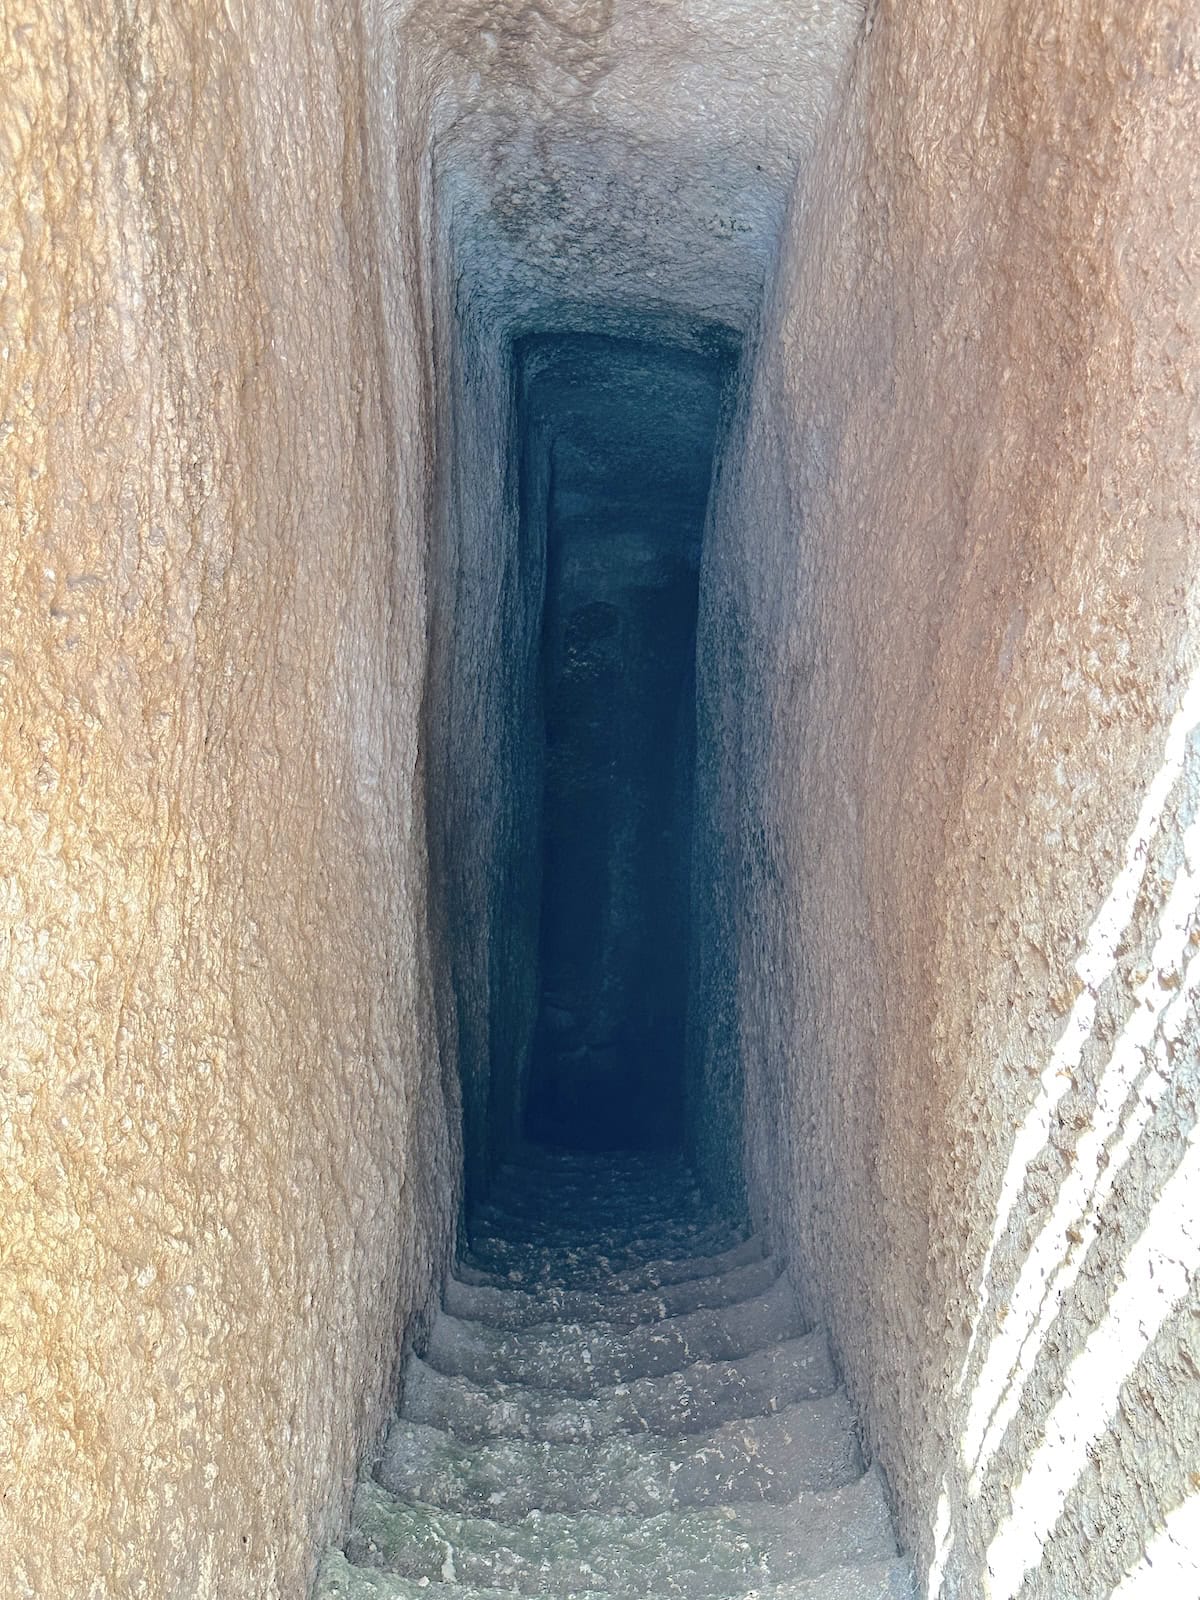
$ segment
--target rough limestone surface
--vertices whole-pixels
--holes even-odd
[[[857,7],[830,0],[746,7],[737,0],[359,3],[271,0],[261,8],[14,1],[3,28],[3,331],[0,335],[0,896],[3,900],[3,1304],[0,1316],[0,1589],[41,1599],[301,1595],[315,1543],[336,1527],[352,1466],[375,1433],[403,1331],[442,1266],[456,1200],[458,1058],[472,1172],[486,1173],[488,1127],[511,1133],[537,926],[529,847],[538,823],[528,735],[540,552],[519,550],[510,461],[510,333],[525,328],[744,325],[754,315],[795,164],[810,147]]]
[[[862,12],[859,0],[584,0],[417,0],[404,35],[435,62],[439,83],[435,148],[440,214],[451,229],[457,270],[499,335],[599,328],[628,333],[632,321],[715,322],[743,329],[754,322],[791,186],[812,152],[838,71]]]
[[[424,113],[420,84],[382,75],[375,6],[15,3],[0,30],[3,188],[0,259],[0,1592],[9,1600],[300,1600],[320,1544],[339,1528],[356,1464],[380,1424],[406,1323],[441,1273],[454,1205],[455,1171],[430,1012],[418,719],[425,659],[423,542],[431,419],[422,328],[418,177]]]
[[[1199,1482],[1196,1181],[1200,560],[1197,376],[1200,189],[1193,138],[1200,112],[1195,11],[1173,0],[1126,8],[1089,0],[963,6],[873,5],[842,96],[789,221],[753,376],[730,449],[703,585],[701,636],[707,869],[732,907],[724,932],[738,956],[736,1015],[747,1075],[750,1202],[830,1331],[931,1595],[1106,1596],[1137,1564],[1147,1536]]]

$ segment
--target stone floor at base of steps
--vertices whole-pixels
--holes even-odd
[[[457,1584],[406,1579],[386,1571],[352,1566],[341,1552],[329,1552],[323,1562],[313,1600],[517,1600],[513,1590],[461,1586]],[[764,1588],[754,1588],[723,1596],[720,1600],[916,1600],[916,1592],[907,1563],[897,1560],[834,1568],[813,1579]],[[574,1591],[568,1600],[613,1600],[609,1591]],[[521,1596],[519,1600],[556,1600],[546,1591]],[[667,1600],[659,1594],[643,1592],[639,1600]]]
[[[652,1589],[688,1600],[736,1593],[748,1588],[812,1578],[837,1565],[894,1559],[897,1552],[881,1484],[872,1471],[838,1489],[798,1495],[784,1507],[759,1503],[669,1511],[649,1516],[590,1512],[567,1514],[532,1512],[512,1523],[462,1514],[394,1496],[372,1479],[359,1484],[346,1554],[355,1565],[384,1567],[411,1579],[444,1580],[449,1571],[458,1583],[536,1593],[542,1587],[569,1597],[590,1588],[633,1597]]]

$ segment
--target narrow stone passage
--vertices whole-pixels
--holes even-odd
[[[1200,6],[1184,0],[267,0],[255,5],[8,0],[0,42],[0,1596],[0,1600],[314,1600],[459,1596],[856,1599],[1153,1600],[1200,1598]]]
[[[379,1457],[359,1485],[347,1549],[326,1555],[317,1600],[484,1600],[495,1595],[752,1598],[785,1600],[898,1600],[914,1593],[909,1567],[899,1556],[879,1476],[864,1466],[849,1405],[835,1371],[823,1329],[806,1325],[786,1277],[755,1234],[711,1209],[682,1161],[629,1153],[588,1155],[528,1147],[476,1214],[425,1348],[407,1364],[400,1406]]]

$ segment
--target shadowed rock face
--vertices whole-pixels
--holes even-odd
[[[467,1206],[479,1201],[523,1124],[540,1043],[544,765],[543,609],[550,484],[529,488],[550,459],[523,446],[516,371],[526,342],[599,335],[705,353],[714,328],[752,334],[795,182],[812,155],[862,17],[859,0],[616,0],[418,0],[405,9],[400,59],[419,61],[430,131],[425,219],[433,231],[430,334],[437,463],[430,544],[431,662],[425,693],[432,920],[441,1043],[461,1091]],[[727,1118],[724,1099],[713,1117],[694,1111],[710,1129]],[[726,1189],[738,1161],[731,1131]],[[663,430],[661,404],[650,431]]]
[[[694,738],[694,646],[700,548],[728,357],[723,341],[709,353],[597,335],[524,340],[520,354],[526,500],[523,516],[545,527],[546,581],[542,636],[542,689],[545,735],[539,997],[527,1117],[534,1132],[570,1143],[632,1145],[676,1143],[681,1134],[689,847]]]

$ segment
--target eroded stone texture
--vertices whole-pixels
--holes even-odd
[[[423,136],[420,84],[381,77],[376,8],[52,5],[20,0],[3,27],[4,315],[0,385],[0,883],[4,927],[0,1008],[0,1592],[14,1600],[256,1600],[304,1594],[317,1542],[336,1530],[357,1460],[379,1423],[406,1321],[424,1302],[446,1252],[455,1178],[430,1014],[417,713],[425,655],[422,550],[429,422],[421,334],[416,150]]]
[[[438,303],[454,312],[439,318],[433,333],[438,448],[430,571],[430,664],[424,711],[428,768],[427,811],[439,1025],[444,1056],[456,1062],[461,1086],[466,1191],[473,1196],[486,1190],[495,1153],[512,1142],[518,1126],[536,998],[540,736],[535,713],[544,548],[518,539],[517,476],[508,459],[514,448],[511,386],[502,345],[455,279],[453,255],[442,238],[435,260]]]
[[[1171,2],[1124,10],[1094,0],[1051,6],[874,6],[842,101],[789,226],[754,383],[733,446],[704,585],[702,719],[713,731],[705,769],[709,867],[732,904],[727,931],[740,959],[737,1016],[747,1075],[751,1201],[824,1314],[931,1588],[966,1597],[1102,1595],[1134,1564],[1149,1529],[1197,1482],[1195,1212],[1197,757],[1197,309],[1196,38],[1190,9]],[[1028,1379],[1005,1383],[1027,1333]],[[1191,683],[1190,711],[1167,731]]]
[[[811,151],[840,65],[861,12],[856,0],[661,0],[650,6],[619,0],[448,0],[419,0],[404,36],[430,53],[445,84],[438,115],[437,148],[441,201],[452,214],[456,263],[472,293],[501,334],[596,329],[629,333],[637,319],[746,325],[753,322],[794,176]]]

